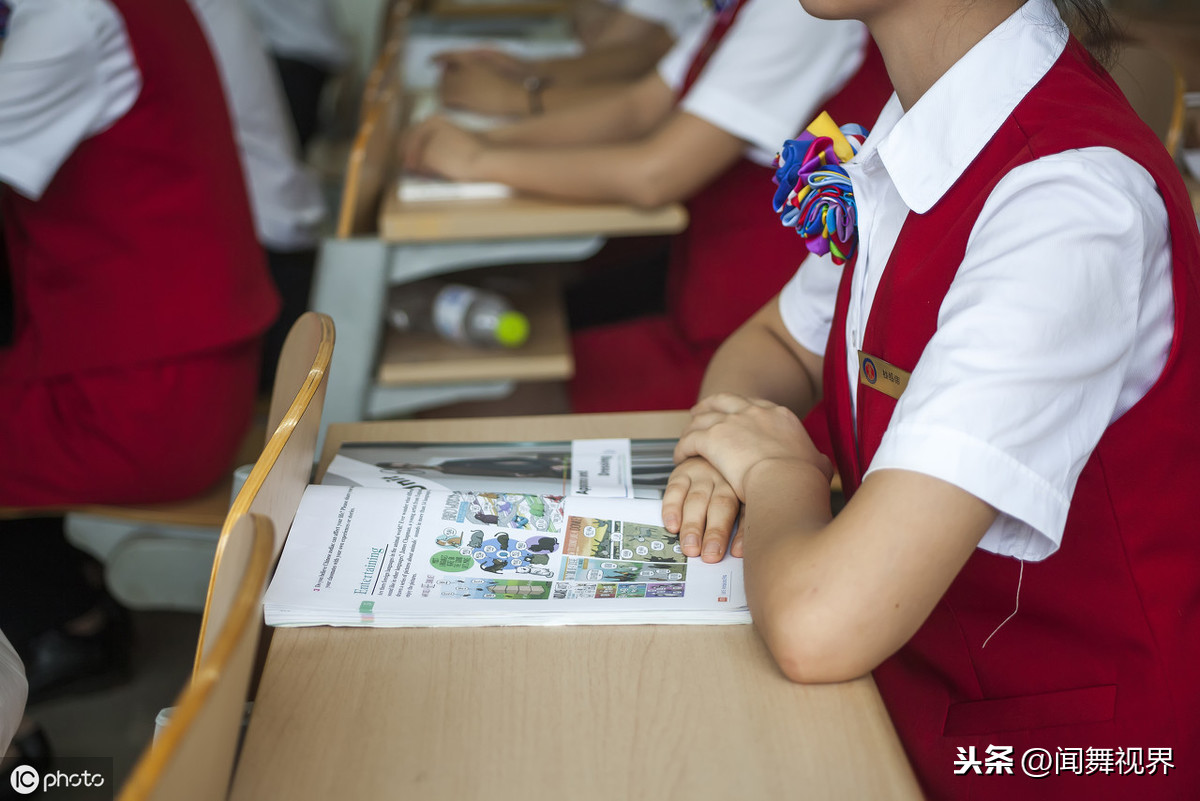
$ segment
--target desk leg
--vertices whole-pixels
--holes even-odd
[[[313,310],[330,314],[336,327],[336,339],[322,423],[359,421],[363,419],[369,391],[374,382],[374,374],[385,318],[388,289],[388,264],[389,246],[375,238],[338,239],[328,238],[322,242],[316,266],[311,304]],[[317,446],[319,454],[324,431],[324,425]]]

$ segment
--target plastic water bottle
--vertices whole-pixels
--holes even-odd
[[[445,339],[459,344],[481,346],[519,347],[527,341],[529,334],[529,321],[525,315],[515,310],[507,299],[498,293],[461,284],[423,281],[395,287],[389,297],[388,322],[400,331],[432,331]]]

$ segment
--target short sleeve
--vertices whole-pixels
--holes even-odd
[[[33,200],[40,197],[57,171],[81,141],[107,127],[131,108],[140,88],[140,78],[120,15],[104,0],[42,0],[14,4],[7,37],[0,54],[0,157],[0,179]]]
[[[962,264],[940,308],[937,329],[920,358],[869,469],[899,468],[925,473],[959,486],[997,509],[1001,514],[979,545],[987,551],[1029,560],[1042,560],[1059,548],[1076,481],[1105,429],[1144,395],[1157,379],[1167,358],[1174,326],[1169,237],[1164,204],[1149,173],[1123,155],[1104,147],[1048,156],[1010,171],[993,191],[975,223]]]
[[[787,330],[796,342],[809,351],[818,355],[824,355],[832,326],[832,321],[838,289],[844,267],[834,264],[830,255],[820,256],[812,253],[801,265],[796,274],[781,291],[779,305],[782,319]]]
[[[745,0],[745,4],[687,95],[681,100],[680,108],[747,142],[750,158],[768,165],[784,140],[793,137],[818,114],[824,102],[850,78],[862,63],[867,33],[863,25],[854,21],[825,21],[809,16],[795,0]],[[696,52],[707,38],[711,23],[680,39],[659,65],[659,76],[676,92],[681,87]]]
[[[669,31],[673,38],[678,39],[683,35],[700,27],[708,13],[705,4],[699,0],[627,0],[619,5],[623,11],[646,20],[660,24]]]

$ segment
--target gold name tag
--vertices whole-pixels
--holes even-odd
[[[882,360],[877,357],[871,356],[860,350],[858,353],[860,385],[865,385],[873,388],[895,399],[899,399],[905,389],[910,378],[910,373]]]

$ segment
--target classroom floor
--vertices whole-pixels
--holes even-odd
[[[44,727],[56,757],[109,757],[113,759],[113,786],[120,787],[153,735],[155,717],[162,708],[170,706],[190,673],[200,626],[200,614],[172,612],[133,612],[134,633],[133,676],[128,683],[106,690],[56,699],[27,709],[27,713]]]

